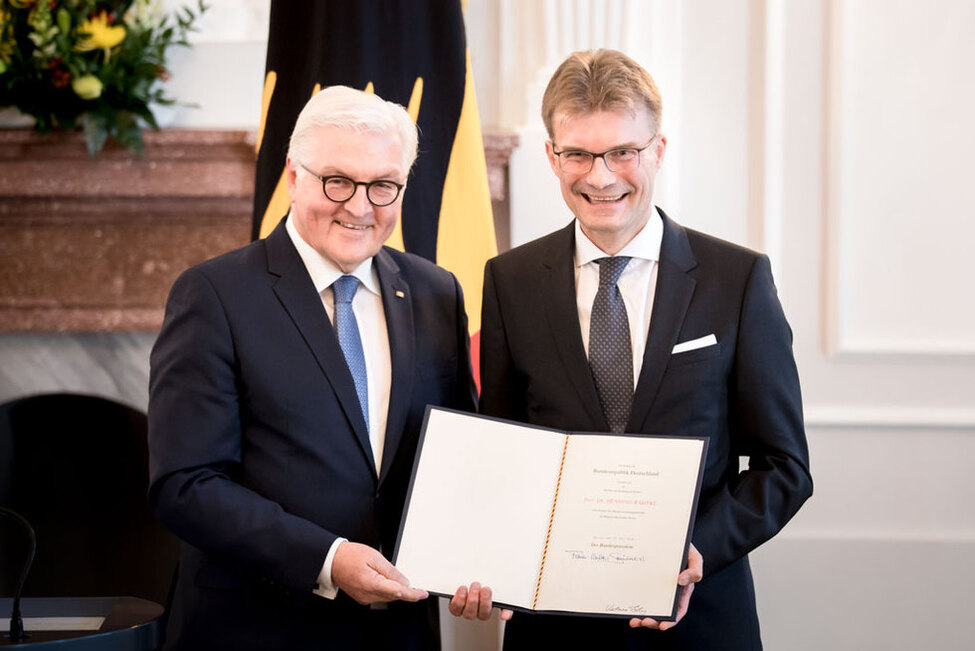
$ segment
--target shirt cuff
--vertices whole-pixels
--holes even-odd
[[[335,554],[339,545],[348,540],[340,537],[334,541],[329,550],[318,578],[318,586],[313,592],[318,595],[328,599],[335,599],[338,592],[338,587],[333,583],[331,573]]]

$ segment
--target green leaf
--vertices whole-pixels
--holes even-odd
[[[155,131],[159,131],[159,126],[152,112],[146,107],[142,107],[134,110],[134,111],[149,127]]]
[[[141,158],[143,154],[143,142],[140,129],[134,116],[130,113],[120,113],[114,129],[115,135],[121,145],[134,152]]]
[[[103,148],[108,136],[107,121],[104,117],[87,113],[82,116],[82,125],[86,143],[86,146],[90,156],[95,157]]]
[[[60,31],[65,35],[69,33],[71,26],[71,18],[70,13],[63,7],[57,11],[57,21]]]

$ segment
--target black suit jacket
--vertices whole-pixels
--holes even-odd
[[[516,614],[506,631],[506,649],[543,644],[578,649],[584,640],[603,648],[760,650],[761,646],[747,553],[777,533],[812,493],[799,384],[791,346],[791,332],[779,303],[766,256],[682,227],[664,215],[663,238],[647,345],[628,424],[627,432],[711,437],[693,538],[704,559],[705,579],[695,587],[688,615],[671,632],[629,631],[624,620]],[[570,226],[491,260],[486,267],[481,339],[481,411],[486,414],[571,431],[608,431],[585,354],[577,312],[573,263],[575,225]],[[718,344],[672,355],[675,344],[714,334]],[[739,455],[749,457],[749,470],[739,473]]]
[[[151,356],[149,420],[150,499],[160,520],[185,542],[170,618],[168,646],[183,648],[363,648],[376,642],[368,636],[379,618],[398,620],[404,627],[389,649],[436,647],[438,633],[427,604],[397,604],[384,614],[358,605],[342,593],[334,602],[311,594],[329,548],[339,535],[392,554],[426,404],[472,410],[475,406],[466,319],[460,287],[452,275],[421,258],[386,248],[375,256],[390,344],[392,378],[384,454],[378,477],[352,378],[320,297],[282,223],[268,238],[192,268],[178,278],[169,297],[164,324]]]

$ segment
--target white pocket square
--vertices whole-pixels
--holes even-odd
[[[673,347],[672,354],[682,353],[717,344],[717,340],[714,334],[709,334],[709,335],[680,343]]]

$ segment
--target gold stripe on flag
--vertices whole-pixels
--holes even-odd
[[[466,77],[463,103],[444,184],[437,243],[437,263],[455,274],[462,286],[472,335],[480,330],[480,322],[484,266],[486,261],[497,254],[497,247],[480,123],[472,74],[469,49],[466,55]]]

